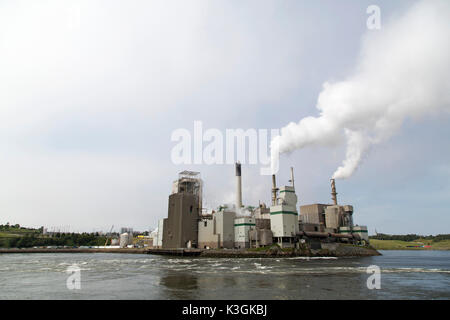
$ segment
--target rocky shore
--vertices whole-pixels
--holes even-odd
[[[316,257],[320,256],[335,257],[355,257],[374,256],[381,255],[378,251],[369,246],[365,246],[365,247],[347,244],[335,243],[322,243],[320,249],[311,249],[308,245],[304,245],[301,249],[282,249],[276,246],[274,246],[268,249],[214,249],[148,249],[147,253],[151,254],[166,255],[189,256],[209,257],[218,258],[259,258],[282,257]]]
[[[356,257],[381,255],[378,251],[368,246],[365,247],[347,244],[333,243],[322,243],[320,249],[311,249],[308,245],[304,245],[299,249],[282,249],[276,246],[270,248],[246,249],[159,249],[129,248],[58,248],[22,248],[0,249],[0,254],[11,253],[117,253],[140,254],[151,254],[175,256],[190,256],[224,258],[259,258],[282,257],[295,257],[299,256],[310,257],[324,256],[333,257]]]

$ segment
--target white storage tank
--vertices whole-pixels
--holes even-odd
[[[121,248],[126,248],[129,243],[129,234],[127,233],[122,233],[120,236],[120,244],[119,244]]]

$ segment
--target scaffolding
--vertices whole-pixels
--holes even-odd
[[[202,213],[202,193],[203,183],[201,179],[200,172],[189,171],[185,170],[185,171],[180,172],[178,176],[178,180],[174,181],[173,186],[172,193],[187,193],[197,195],[198,199],[198,204],[199,212]]]

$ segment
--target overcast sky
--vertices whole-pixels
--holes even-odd
[[[178,172],[186,169],[200,171],[204,181],[204,204],[211,209],[234,200],[234,169],[232,165],[173,165],[170,152],[176,143],[171,141],[171,133],[181,127],[192,131],[195,119],[203,122],[204,129],[279,129],[306,116],[317,116],[316,106],[324,81],[339,81],[353,72],[364,37],[370,32],[383,32],[383,25],[403,15],[417,1],[322,1],[278,0],[278,1],[251,0],[183,1],[0,1],[0,223],[18,223],[25,226],[70,228],[69,231],[119,230],[120,227],[132,227],[138,231],[156,227],[159,219],[167,217],[168,196]],[[354,205],[354,222],[368,226],[371,232],[437,234],[450,232],[450,114],[433,115],[419,120],[408,118],[399,132],[383,144],[373,147],[353,177],[337,181],[338,201]],[[279,185],[288,183],[290,165],[294,167],[299,204],[330,202],[329,178],[345,156],[345,144],[332,147],[312,147],[281,156]],[[260,166],[243,164],[243,204],[257,205],[259,200],[270,204],[271,178],[259,174]],[[366,29],[367,7],[375,3],[381,9],[382,29],[378,31]]]

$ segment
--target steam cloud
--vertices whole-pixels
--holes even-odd
[[[276,147],[280,153],[286,153],[312,145],[332,145],[340,142],[343,135],[347,142],[346,157],[342,164],[333,174],[333,178],[342,179],[350,177],[358,167],[363,157],[372,145],[383,142],[397,132],[406,118],[410,117],[415,119],[421,116],[450,110],[450,1],[422,1],[415,5],[401,17],[382,27],[380,31],[369,31],[364,39],[357,66],[353,74],[343,81],[332,83],[324,82],[323,89],[318,98],[317,107],[320,112],[319,117],[308,117],[301,119],[299,123],[290,123],[281,129],[281,135],[271,141],[272,154]]]

